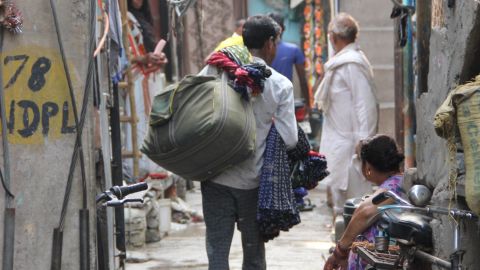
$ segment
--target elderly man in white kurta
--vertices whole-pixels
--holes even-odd
[[[320,151],[327,157],[330,174],[324,181],[332,190],[332,201],[335,215],[341,214],[346,199],[371,193],[371,187],[361,173],[361,165],[355,153],[355,146],[360,140],[375,134],[377,130],[378,116],[378,109],[373,80],[373,74],[370,63],[355,42],[358,30],[358,24],[353,17],[345,13],[339,13],[329,25],[329,39],[336,54],[325,64],[325,75],[315,95],[315,101],[318,107],[323,111],[324,119],[320,147]]]

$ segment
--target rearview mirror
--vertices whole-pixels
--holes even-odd
[[[415,185],[409,190],[408,195],[408,197],[411,203],[416,206],[421,207],[426,206],[429,202],[431,198],[432,194],[431,192],[426,186],[422,185]]]

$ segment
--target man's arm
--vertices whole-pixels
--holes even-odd
[[[310,102],[311,100],[310,93],[308,88],[308,84],[306,79],[306,75],[304,65],[304,63],[299,63],[301,64],[295,64],[295,68],[300,82],[300,84],[302,95],[308,107],[308,110],[311,106]]]
[[[355,211],[348,225],[339,242],[340,246],[345,248],[351,246],[357,236],[362,233],[372,225],[376,220],[375,218],[378,213],[378,206],[391,204],[394,203],[393,199],[389,199],[375,206],[372,202],[372,198],[373,198],[380,193],[387,191],[387,190],[383,188],[379,188],[373,195],[365,199],[359,206]]]
[[[293,86],[289,80],[287,87],[281,92],[280,101],[274,116],[274,122],[276,128],[286,145],[287,149],[291,149],[295,147],[298,141],[298,133],[296,120],[295,115],[295,111],[293,90]]]
[[[311,105],[311,100],[310,93],[308,88],[308,84],[306,76],[305,67],[305,57],[301,49],[297,46],[296,45],[295,52],[295,61],[294,63],[296,72],[298,76],[300,83],[300,85],[302,96],[305,100],[307,106],[307,110],[310,111]]]

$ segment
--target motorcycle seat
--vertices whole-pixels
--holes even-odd
[[[382,221],[387,223],[388,227],[387,231],[391,237],[408,241],[420,246],[427,247],[432,247],[432,229],[429,222],[429,218],[425,216],[413,213],[388,211],[382,215]]]

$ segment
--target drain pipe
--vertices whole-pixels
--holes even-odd
[[[15,225],[15,215],[14,198],[10,191],[10,161],[8,144],[7,131],[5,100],[3,85],[3,72],[0,64],[0,98],[2,134],[4,171],[4,185],[6,197],[5,198],[4,226],[3,239],[3,257],[2,270],[13,270],[14,258],[14,247]],[[4,33],[3,28],[0,31],[0,52],[3,48],[3,43]]]
[[[403,49],[403,74],[404,96],[404,105],[403,109],[405,113],[404,120],[404,144],[405,164],[405,168],[410,168],[415,167],[415,136],[416,130],[414,85],[413,64],[413,45],[412,24],[411,17],[409,15],[407,25],[407,43]],[[403,5],[409,7],[414,7],[414,3],[413,0],[403,0]]]

